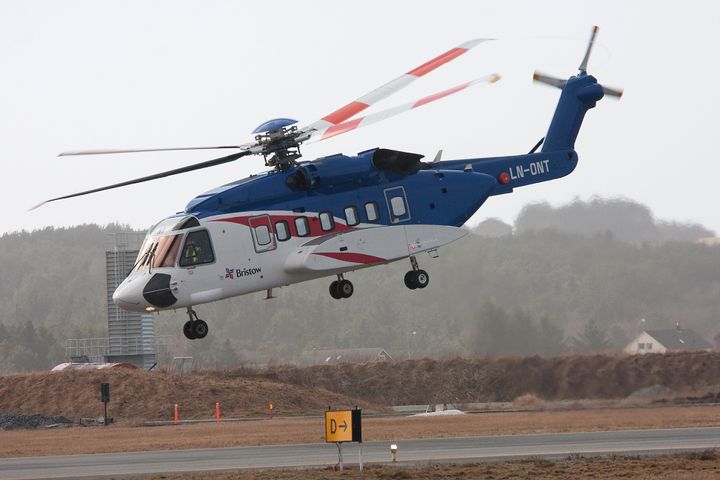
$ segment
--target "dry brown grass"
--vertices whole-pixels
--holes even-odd
[[[117,369],[94,371],[73,371],[0,376],[0,412],[22,414],[62,415],[77,422],[81,417],[97,417],[103,414],[103,405],[100,400],[100,384],[106,382],[111,384],[109,413],[118,423],[135,424],[150,420],[171,420],[174,404],[178,403],[182,419],[214,418],[216,401],[221,403],[224,418],[266,415],[268,400],[273,402],[275,415],[294,415],[321,411],[329,405],[336,407],[350,407],[358,405],[366,409],[373,405],[318,387],[286,384],[271,379],[254,376],[241,369],[229,371],[206,371],[183,375],[163,371],[153,372],[138,370]]]
[[[127,427],[120,426],[9,431],[0,431],[0,457],[7,457],[137,451],[245,446],[297,443],[318,443],[324,440],[324,424],[322,418],[314,419],[280,419],[234,423],[189,425],[158,427]],[[720,407],[664,407],[651,409],[607,409],[549,412],[523,412],[489,413],[449,417],[408,417],[366,418],[363,422],[364,441],[512,434],[659,428],[720,426]]]
[[[584,479],[626,479],[655,480],[659,477],[677,480],[702,480],[717,479],[720,475],[720,456],[714,452],[708,452],[702,455],[684,454],[656,457],[622,457],[570,459],[556,462],[543,460],[502,462],[494,463],[407,466],[370,466],[361,473],[356,468],[348,469],[341,473],[328,470],[272,471],[250,471],[194,474],[175,476],[167,475],[146,477],[146,479],[200,480],[259,480],[263,479],[292,480],[311,478],[318,480],[392,480],[507,479],[569,480]]]

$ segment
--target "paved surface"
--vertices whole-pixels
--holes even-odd
[[[687,450],[700,450],[718,447],[720,443],[720,427],[707,428],[642,430],[477,437],[397,441],[399,462],[462,462],[528,458],[560,458],[574,454],[589,455],[624,454],[656,454]],[[136,474],[190,472],[255,468],[312,467],[332,465],[337,462],[337,448],[331,444],[303,444],[274,446],[104,454],[20,458],[0,460],[0,479],[38,479],[114,477]],[[389,441],[363,443],[363,458],[365,462],[383,463],[390,462]],[[343,444],[343,454],[346,463],[357,463],[359,449],[357,444]]]

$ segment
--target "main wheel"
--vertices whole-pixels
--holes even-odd
[[[183,328],[183,332],[186,338],[190,340],[192,340],[196,338],[193,334],[192,329],[192,321],[189,320],[184,324]]]
[[[339,281],[338,290],[343,298],[347,298],[351,297],[354,292],[354,288],[352,283],[348,280],[343,280]]]
[[[343,296],[339,288],[340,281],[334,281],[330,284],[329,288],[329,292],[333,299],[339,299],[343,298]]]
[[[205,337],[208,333],[209,329],[207,323],[202,320],[198,319],[193,322],[191,327],[192,333],[196,339],[201,339]]]
[[[417,288],[418,288],[415,277],[415,271],[409,271],[405,274],[404,278],[404,282],[407,288],[413,290]]]
[[[421,289],[426,287],[429,283],[429,275],[426,271],[422,270],[418,270],[414,272],[415,274],[415,283],[417,287]]]

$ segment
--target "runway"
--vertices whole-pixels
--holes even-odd
[[[389,449],[390,442],[398,444],[398,461],[404,463],[427,462],[474,462],[534,458],[556,459],[575,454],[590,456],[614,454],[655,454],[715,448],[720,444],[720,427],[667,429],[496,436],[371,442],[363,443],[363,460],[367,463],[388,463],[391,459]],[[0,479],[43,479],[116,477],[137,474],[194,472],[219,470],[276,468],[321,467],[337,463],[337,449],[334,444],[301,444],[252,447],[60,456],[0,459]],[[357,464],[359,448],[357,444],[343,444],[343,454],[346,464]]]

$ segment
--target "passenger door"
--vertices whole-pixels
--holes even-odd
[[[391,223],[393,224],[407,221],[411,219],[411,216],[404,188],[405,187],[399,186],[384,190],[384,192],[388,208]]]
[[[255,251],[258,253],[274,250],[276,247],[276,241],[272,226],[270,215],[261,215],[249,218],[249,225],[251,230]]]

